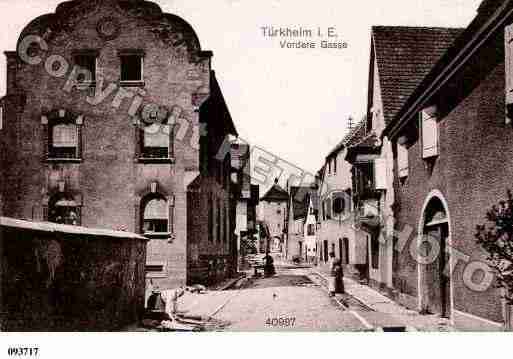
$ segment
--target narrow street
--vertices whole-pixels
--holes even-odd
[[[368,329],[356,316],[342,307],[334,299],[329,298],[326,291],[315,279],[310,268],[276,267],[277,275],[271,278],[250,278],[244,281],[240,288],[224,291],[213,291],[204,295],[196,296],[194,300],[182,304],[180,309],[211,317],[217,322],[226,324],[221,328],[213,328],[213,330],[238,331],[360,331]]]
[[[226,306],[216,314],[216,318],[231,323],[225,330],[236,331],[357,331],[366,329],[361,322],[349,312],[343,310],[334,300],[330,299],[324,289],[309,278],[311,269],[277,267],[277,276],[269,278],[250,279],[244,287],[234,291],[238,292]]]

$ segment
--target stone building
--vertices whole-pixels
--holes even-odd
[[[394,287],[392,269],[394,254],[393,246],[395,193],[393,183],[393,155],[391,143],[386,136],[381,137],[385,128],[413,89],[422,79],[462,30],[457,29],[387,26],[374,26],[371,31],[371,44],[368,85],[368,101],[366,114],[361,124],[362,130],[359,137],[347,148],[346,159],[352,166],[353,198],[358,235],[366,242],[367,254],[367,274],[370,284],[390,294]]]
[[[210,82],[211,87],[210,96],[200,107],[200,124],[207,134],[200,139],[200,173],[188,187],[187,260],[188,276],[187,283],[192,284],[212,284],[231,276],[237,271],[237,241],[234,235],[236,224],[236,214],[235,187],[231,181],[232,165],[230,136],[238,136],[235,127],[215,75],[212,70]]]
[[[393,282],[398,291],[397,299],[420,311],[436,313],[451,320],[459,329],[499,329],[505,318],[500,293],[493,285],[493,276],[486,267],[486,255],[474,238],[476,225],[485,223],[486,210],[503,198],[513,176],[513,148],[511,138],[511,91],[513,87],[512,44],[513,3],[509,1],[486,1],[482,2],[476,17],[434,66],[405,102],[392,117],[384,133],[393,143],[395,157],[396,229],[406,235],[398,243],[400,252],[394,261]],[[432,252],[418,251],[416,256],[412,256],[409,249],[422,245],[426,240],[434,250],[433,260],[424,261],[418,260]]]
[[[278,178],[273,185],[260,200],[258,207],[259,215],[258,213],[259,219],[267,225],[269,233],[270,250],[276,252],[282,252],[284,241],[284,232],[287,204],[289,197],[288,192],[278,184]]]
[[[40,16],[29,23],[19,37],[17,52],[7,52],[7,94],[2,100],[2,172],[2,213],[6,216],[122,230],[145,234],[149,238],[147,272],[148,279],[163,288],[185,284],[187,277],[187,187],[200,173],[199,141],[201,104],[209,97],[212,85],[211,52],[203,51],[192,27],[179,17],[165,13],[154,3],[142,0],[74,0],[60,4],[54,13]]]

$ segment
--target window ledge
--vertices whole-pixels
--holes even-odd
[[[149,164],[173,164],[175,163],[175,159],[171,157],[167,158],[149,158],[141,157],[136,160],[140,163]]]
[[[122,87],[145,87],[145,82],[143,81],[120,81],[119,84]]]
[[[151,239],[167,239],[171,240],[175,237],[173,237],[173,233],[167,232],[145,232],[143,235],[148,238]]]
[[[55,163],[80,163],[84,160],[81,158],[46,158],[46,162]]]

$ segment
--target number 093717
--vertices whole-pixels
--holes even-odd
[[[7,351],[8,356],[11,357],[37,357],[39,352],[39,348],[35,347],[9,347]]]

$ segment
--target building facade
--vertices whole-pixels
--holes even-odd
[[[2,100],[3,121],[0,133],[6,150],[2,164],[3,184],[2,194],[3,212],[6,216],[95,227],[127,230],[149,236],[147,270],[148,280],[163,288],[184,285],[187,280],[187,187],[200,173],[199,139],[200,135],[200,107],[211,93],[211,52],[203,51],[192,27],[179,17],[162,12],[158,5],[145,1],[95,1],[75,0],[60,4],[53,14],[42,15],[28,24],[20,35],[17,52],[7,52],[7,94]]]
[[[236,207],[235,194],[236,188],[231,179],[232,168],[231,147],[231,137],[238,136],[214,72],[212,70],[210,82],[210,95],[200,108],[200,124],[206,133],[200,138],[200,173],[188,187],[187,259],[187,284],[213,284],[232,276],[237,272],[237,239],[234,234],[236,225]]]
[[[486,267],[486,255],[474,238],[476,225],[486,223],[486,210],[504,197],[513,175],[513,150],[511,138],[510,86],[513,72],[511,66],[511,30],[513,5],[511,1],[483,1],[474,20],[430,71],[388,126],[385,135],[392,140],[395,154],[395,178],[397,231],[413,233],[401,240],[403,249],[394,264],[393,280],[399,292],[397,299],[421,311],[435,313],[450,319],[457,327],[465,329],[499,329],[507,316],[507,312],[501,302],[500,292],[493,284],[493,276]],[[420,246],[425,242],[433,244],[435,254],[430,261],[415,260],[431,254],[427,251],[419,251],[416,256],[410,256],[408,248]]]
[[[368,88],[368,103],[365,117],[361,124],[365,128],[359,139],[348,148],[346,159],[352,164],[353,190],[353,200],[355,204],[355,217],[361,238],[367,238],[368,278],[371,285],[388,293],[394,291],[393,273],[394,244],[393,239],[395,224],[394,210],[395,204],[393,153],[391,143],[387,136],[382,136],[383,131],[412,90],[422,79],[450,45],[462,29],[386,26],[374,26],[371,32],[371,43]]]
[[[318,196],[319,205],[318,228],[316,239],[316,250],[319,266],[327,266],[329,259],[330,253],[334,253],[335,258],[339,259],[345,268],[345,272],[358,278],[365,277],[367,272],[367,237],[362,235],[355,225],[354,205],[352,197],[353,191],[352,166],[346,159],[347,149],[362,137],[365,130],[361,123],[352,129],[328,155],[326,161],[318,176],[319,185]]]

